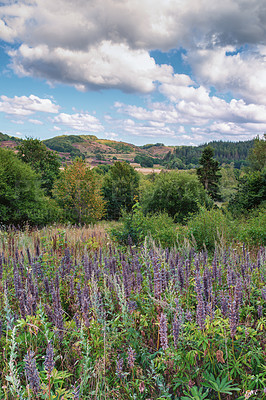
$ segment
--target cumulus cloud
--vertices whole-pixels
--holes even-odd
[[[53,120],[55,123],[63,125],[68,127],[74,130],[88,132],[102,132],[104,129],[102,125],[99,120],[95,117],[87,113],[80,113],[72,114],[60,113],[59,115],[55,116]]]
[[[48,0],[22,1],[8,0],[0,9],[0,39],[9,42],[19,41],[19,47],[9,53],[13,61],[13,67],[16,72],[23,75],[32,75],[73,85],[82,90],[94,88],[117,88],[127,91],[151,92],[155,87],[153,82],[164,77],[167,67],[159,67],[149,55],[150,50],[158,49],[163,51],[182,47],[189,50],[206,49],[210,52],[208,58],[210,62],[213,48],[231,45],[238,46],[249,44],[265,43],[266,35],[266,5],[260,0],[224,0],[190,0],[185,2],[181,0],[135,0],[131,1],[101,0],[92,1],[80,0],[73,1],[69,0]]]
[[[223,48],[219,47],[212,49],[201,49],[188,52],[186,57],[194,72],[200,82],[206,85],[215,87],[217,91],[223,93],[230,92],[234,95],[244,99],[249,102],[253,102],[262,104],[266,104],[266,46],[261,46],[238,50],[232,46]]]
[[[30,47],[24,44],[17,50],[12,50],[9,53],[13,60],[13,67],[18,75],[27,76],[35,76],[44,77],[51,81],[64,82],[73,85],[79,90],[103,88],[117,88],[127,91],[136,91],[144,93],[150,92],[155,88],[154,82],[172,74],[172,67],[166,65],[160,66],[155,63],[154,59],[150,57],[148,51],[136,49],[131,49],[123,43],[115,44],[105,41],[94,47],[90,48],[85,51],[74,51],[69,49],[57,48],[51,49],[46,45],[41,45],[34,47]]]
[[[25,96],[10,98],[4,95],[3,94],[0,98],[1,99],[0,104],[0,112],[3,112],[7,114],[19,116],[26,116],[31,115],[37,112],[52,113],[58,113],[59,109],[59,106],[55,104],[49,99],[44,99],[37,97],[39,96],[31,95],[29,97]]]

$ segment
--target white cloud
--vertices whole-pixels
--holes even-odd
[[[241,52],[235,53],[236,48],[231,46],[224,48],[220,47],[213,49],[201,49],[188,52],[187,59],[193,69],[194,73],[199,81],[204,84],[210,86],[214,86],[219,92],[230,92],[235,96],[242,97],[245,101],[258,103],[266,105],[266,46],[257,46]]]
[[[72,114],[60,113],[60,114],[56,116],[53,120],[55,123],[70,127],[70,128],[78,131],[91,132],[102,132],[104,129],[102,125],[99,120],[95,117],[87,113],[80,113]]]
[[[33,124],[38,125],[43,125],[43,122],[39,120],[35,119],[29,119],[28,121]]]
[[[4,95],[3,94],[0,98],[1,99],[0,104],[0,112],[3,112],[7,114],[19,116],[26,116],[31,115],[37,112],[52,113],[57,113],[59,109],[59,106],[55,104],[49,99],[42,99],[34,95],[30,95],[29,97],[25,96],[10,98]]]
[[[247,43],[255,45],[266,42],[266,15],[264,2],[260,0],[223,0],[189,0],[185,2],[181,0],[133,0],[129,1],[103,0],[88,1],[84,0],[56,0],[15,1],[9,0],[0,10],[0,39],[9,42],[16,41],[21,44],[17,49],[9,52],[13,62],[13,68],[18,74],[42,77],[50,81],[63,82],[74,86],[80,90],[95,88],[117,88],[127,91],[138,91],[146,93],[154,90],[154,81],[158,80],[163,81],[165,75],[169,74],[167,67],[155,65],[154,61],[149,55],[149,51],[157,49],[164,51],[182,47],[188,50],[208,49],[210,61],[212,49],[218,46],[222,48],[229,45],[240,46]],[[207,63],[206,71],[211,72],[211,65]],[[250,67],[254,72],[254,67],[249,60]],[[223,70],[224,66],[219,65],[219,71]]]

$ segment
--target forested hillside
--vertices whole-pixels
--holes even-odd
[[[243,165],[247,165],[247,158],[250,150],[254,144],[254,140],[250,140],[248,141],[231,142],[219,141],[213,141],[196,147],[194,146],[179,146],[175,148],[173,152],[170,152],[164,157],[163,164],[169,168],[177,168],[181,169],[194,168],[198,165],[198,163],[202,150],[209,145],[214,149],[215,155],[216,160],[221,164],[225,163],[226,164],[234,163],[235,168],[239,168]]]
[[[129,143],[97,138],[95,135],[61,135],[42,141],[48,148],[57,152],[63,161],[69,162],[76,157],[80,157],[85,159],[93,165],[102,164],[113,164],[115,160],[126,161],[130,163],[140,164],[143,167],[152,167],[157,163],[168,169],[189,169],[198,167],[201,154],[204,148],[210,145],[214,150],[215,159],[221,164],[229,164],[234,163],[234,167],[239,169],[242,165],[247,166],[247,158],[250,150],[254,144],[254,140],[234,142],[214,141],[197,146],[165,146],[163,143],[149,144],[142,146],[137,146]],[[21,139],[13,137],[0,133],[0,147],[15,148]]]

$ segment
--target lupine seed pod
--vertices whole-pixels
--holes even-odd
[[[24,359],[25,365],[25,370],[28,382],[29,382],[30,387],[36,395],[40,390],[40,380],[39,373],[36,366],[36,361],[34,357],[34,353],[33,351],[29,351],[25,357]]]

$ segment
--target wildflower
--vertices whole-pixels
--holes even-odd
[[[174,319],[172,326],[172,330],[174,341],[174,345],[176,349],[177,347],[177,345],[180,331],[181,323],[182,322],[180,316],[179,317],[176,313]]]
[[[131,369],[133,369],[135,360],[136,359],[136,355],[135,350],[130,347],[132,346],[129,346],[128,351],[128,363]]]
[[[123,372],[123,365],[124,361],[123,358],[119,358],[118,356],[116,363],[116,373],[119,378],[122,379],[124,375]]]
[[[231,337],[234,338],[234,335],[235,337],[238,321],[238,317],[237,313],[236,302],[235,300],[231,300],[229,314],[229,322],[231,334]]]
[[[44,367],[48,374],[49,375],[51,375],[52,372],[55,364],[53,357],[54,357],[54,353],[52,343],[52,341],[49,341],[46,351],[46,355],[44,363]]]
[[[160,337],[160,341],[162,349],[165,350],[168,348],[168,344],[167,327],[167,321],[166,317],[164,313],[162,313],[160,319],[159,329]]]
[[[33,351],[29,351],[25,357],[24,360],[25,364],[25,368],[27,379],[29,383],[30,387],[36,395],[39,392],[40,388],[40,380],[39,373],[36,366],[36,361],[34,357],[34,353]]]

